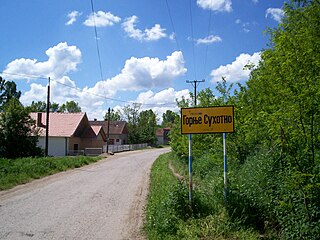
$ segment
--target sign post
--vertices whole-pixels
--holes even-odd
[[[193,173],[192,164],[192,134],[190,134],[188,135],[189,141],[189,156],[188,160],[189,180],[189,201],[191,205],[192,202],[192,194],[193,188],[192,171]]]
[[[226,139],[226,134],[234,132],[234,106],[219,106],[215,107],[209,107],[205,108],[201,107],[189,108],[181,108],[181,134],[189,134],[189,199],[191,203],[192,197],[192,134],[219,133],[223,133],[224,165],[224,198],[227,203],[227,162]]]
[[[226,135],[228,134],[224,133],[223,134],[223,140],[224,156],[224,202],[227,203],[227,160],[226,143]]]

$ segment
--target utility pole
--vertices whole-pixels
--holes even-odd
[[[197,87],[199,84],[200,83],[205,82],[205,80],[197,80],[191,81],[187,80],[186,83],[188,83],[192,84],[192,85],[194,88],[194,107],[198,106],[197,105]]]
[[[48,148],[49,132],[49,119],[50,103],[50,76],[48,79],[47,96],[47,100],[46,117],[46,128],[45,145],[45,157],[49,156],[48,155]]]
[[[107,154],[109,150],[109,144],[110,130],[109,132],[110,128],[110,106],[108,109],[108,118],[107,133]]]
[[[190,206],[192,206],[192,196],[193,188],[192,171],[193,173],[192,164],[192,134],[189,134],[188,138],[189,140],[189,157],[188,162],[189,162],[188,166],[189,174],[189,198]],[[201,81],[196,80],[192,81],[187,80],[186,83],[191,83],[194,88],[194,107],[198,106],[197,105],[197,87],[201,82],[205,82],[205,80],[199,80]]]

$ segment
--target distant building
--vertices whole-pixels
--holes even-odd
[[[48,155],[55,156],[65,156],[78,151],[83,151],[87,148],[102,148],[106,141],[107,140],[105,132],[101,126],[90,126],[86,113],[49,113],[49,132],[48,151]],[[46,125],[46,113],[37,112],[39,113],[30,113],[31,118],[35,120],[38,129],[40,134],[38,146],[44,149],[45,147]]]
[[[125,121],[110,121],[109,132],[109,144],[112,145],[123,145],[128,144],[128,129],[127,122]],[[94,120],[96,121],[89,121],[89,124],[92,126],[101,126],[108,137],[108,121],[100,121]]]
[[[160,128],[156,130],[157,144],[160,145],[165,145],[169,144],[170,139],[169,138],[168,136],[170,131],[170,128]]]

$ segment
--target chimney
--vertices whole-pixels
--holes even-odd
[[[96,117],[95,119],[94,117],[94,121],[97,121]]]
[[[39,112],[37,114],[37,126],[40,127],[42,126],[42,114],[43,113]]]

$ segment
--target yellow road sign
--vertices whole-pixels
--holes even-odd
[[[234,132],[234,106],[217,106],[219,107],[195,108],[181,108],[181,133],[184,134],[209,133],[230,133]]]

